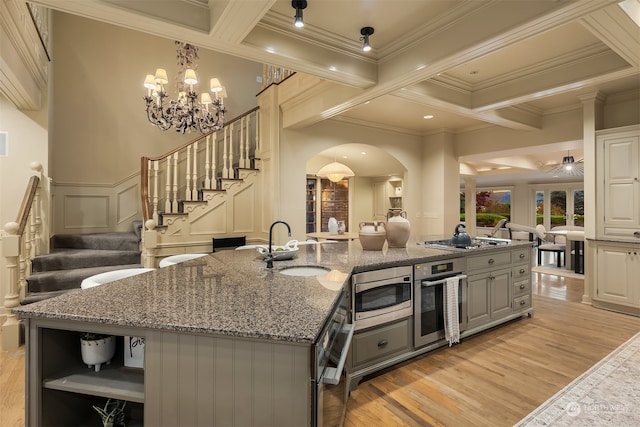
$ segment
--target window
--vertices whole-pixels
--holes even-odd
[[[481,189],[476,192],[476,227],[493,227],[502,219],[510,220],[511,216],[511,199],[512,193],[511,189],[505,189],[496,188],[492,189]],[[460,217],[461,221],[465,221],[465,197],[464,192],[460,192]]]

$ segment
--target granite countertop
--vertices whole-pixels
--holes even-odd
[[[255,250],[232,250],[216,252],[199,258],[88,289],[75,291],[60,296],[13,309],[13,313],[26,317],[68,320],[134,327],[304,343],[313,343],[336,302],[343,284],[347,283],[351,273],[448,258],[465,255],[458,251],[425,247],[412,242],[405,248],[385,248],[381,251],[363,251],[359,241],[302,245],[293,260],[275,261],[273,270],[266,269],[266,264]],[[293,277],[278,273],[283,267],[321,265],[341,273],[342,282],[329,282],[326,277]],[[467,252],[476,253],[480,249]]]

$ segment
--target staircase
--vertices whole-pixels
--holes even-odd
[[[27,279],[26,297],[21,301],[22,305],[31,303],[53,297],[80,288],[82,280],[93,275],[108,271],[141,267],[141,259],[140,244],[142,221],[134,221],[131,232],[117,232],[71,235],[54,235],[51,239],[51,249],[49,254],[33,257],[31,274]]]

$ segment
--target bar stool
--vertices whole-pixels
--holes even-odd
[[[188,254],[180,254],[169,256],[161,260],[158,267],[162,268],[190,260],[196,259],[208,255],[205,253],[190,253]]]
[[[117,280],[137,275],[154,270],[153,268],[132,268],[130,269],[125,269],[115,270],[97,274],[86,278],[81,282],[81,289],[86,289],[97,286]]]

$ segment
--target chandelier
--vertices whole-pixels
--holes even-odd
[[[562,164],[553,165],[548,168],[548,172],[554,175],[581,176],[585,175],[584,174],[584,167],[583,160],[575,160],[573,156],[568,153],[562,158]]]
[[[210,79],[210,91],[214,94],[214,98],[207,92],[203,92],[199,97],[194,88],[198,81],[195,71],[197,67],[198,50],[196,46],[184,42],[176,41],[178,72],[176,83],[178,95],[177,99],[169,99],[165,87],[168,83],[166,70],[158,68],[155,75],[149,74],[145,77],[144,86],[147,90],[147,94],[144,98],[149,122],[164,131],[174,127],[177,132],[183,133],[195,130],[205,133],[219,130],[223,127],[225,108],[222,100],[227,94],[217,78]]]

